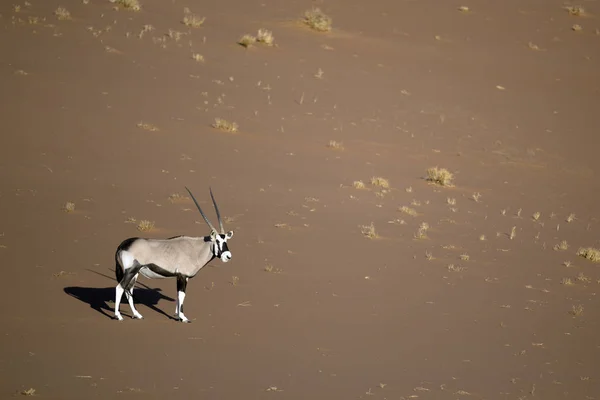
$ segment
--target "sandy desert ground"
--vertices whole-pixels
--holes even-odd
[[[600,265],[592,252],[599,247],[600,3],[595,0],[575,4],[556,1],[330,0],[326,1],[224,0],[219,2],[142,0],[138,11],[119,0],[17,0],[0,5],[0,80],[2,108],[0,260],[5,284],[0,292],[0,398],[28,396],[50,399],[600,399]],[[113,320],[115,250],[123,239],[136,236],[156,238],[210,233],[183,187],[188,185],[215,224],[208,188],[212,187],[228,229],[233,229],[231,263],[212,262],[187,284],[186,313],[192,324],[174,321],[176,281],[139,279],[134,297],[144,320],[133,320],[127,303],[121,305],[125,321]],[[315,6],[332,18],[330,31],[312,30],[302,19]],[[451,186],[425,179],[433,166],[452,173]],[[238,44],[243,35],[257,35],[259,30],[270,30],[275,41]],[[217,119],[237,124],[235,133],[213,127]]]

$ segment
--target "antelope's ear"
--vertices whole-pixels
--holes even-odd
[[[234,231],[228,231],[226,235],[227,239],[231,239],[232,235],[233,237]]]
[[[211,230],[210,236],[211,240],[211,241],[215,241],[216,240],[217,232],[215,230]]]

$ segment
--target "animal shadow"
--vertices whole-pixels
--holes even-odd
[[[114,320],[114,311],[115,287],[100,288],[88,287],[65,287],[63,292],[77,299],[90,305],[91,308]],[[176,319],[168,314],[156,307],[160,300],[167,300],[173,302],[174,299],[160,293],[161,289],[140,288],[136,286],[134,290],[134,304],[144,304],[151,309],[171,319]],[[130,311],[126,298],[123,294],[122,298],[121,309],[123,314],[127,314],[123,311]],[[113,306],[109,307],[109,302]]]

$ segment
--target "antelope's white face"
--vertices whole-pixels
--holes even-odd
[[[233,257],[228,247],[227,241],[233,236],[234,232],[230,231],[225,234],[219,234],[213,230],[210,235],[212,243],[214,243],[213,252],[216,257],[220,258],[222,262],[226,263]]]

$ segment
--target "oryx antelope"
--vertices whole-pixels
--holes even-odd
[[[135,237],[124,240],[118,247],[115,255],[116,263],[115,271],[118,284],[116,288],[115,308],[114,312],[116,319],[123,320],[119,310],[122,295],[125,293],[134,318],[143,319],[142,315],[136,310],[133,300],[133,291],[138,275],[142,274],[145,278],[176,278],[177,284],[177,298],[175,315],[181,322],[189,322],[183,312],[183,305],[186,293],[186,288],[188,280],[193,277],[206,265],[216,257],[220,258],[222,262],[228,262],[232,256],[228,248],[227,242],[233,235],[233,230],[225,233],[219,210],[210,188],[210,193],[220,227],[220,233],[215,229],[206,216],[190,190],[186,187],[201,215],[211,230],[210,235],[201,237],[178,236],[165,239],[148,239]]]

